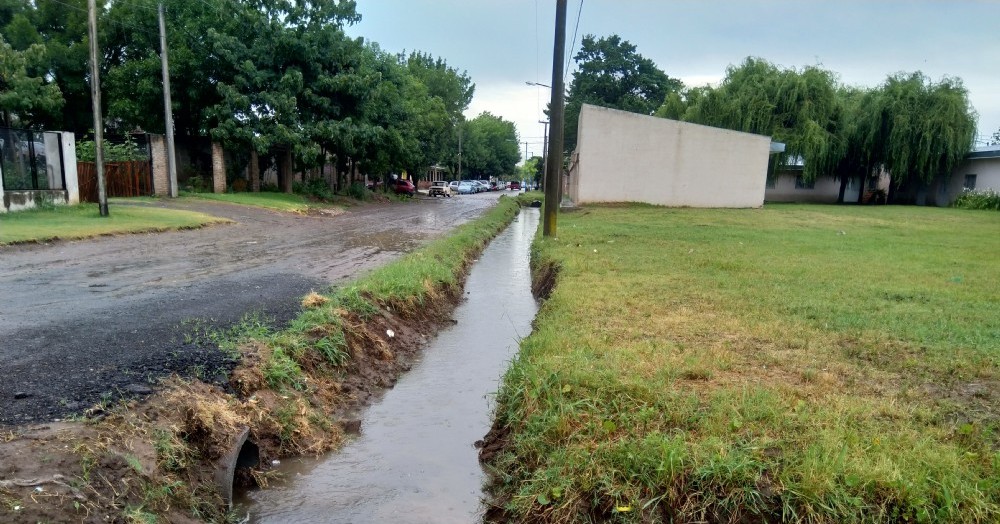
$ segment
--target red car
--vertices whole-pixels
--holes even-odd
[[[512,181],[511,183],[510,181],[509,189],[511,190],[520,191],[520,185],[519,181]]]
[[[404,194],[412,197],[416,194],[416,189],[414,185],[408,180],[398,179],[393,181],[392,187],[394,194]]]

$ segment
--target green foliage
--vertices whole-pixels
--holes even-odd
[[[371,191],[368,190],[362,182],[353,182],[348,186],[347,191],[347,195],[357,200],[371,200]]]
[[[104,162],[110,162],[139,161],[147,161],[149,157],[148,153],[137,145],[131,135],[127,134],[123,143],[114,143],[104,140]],[[77,157],[79,161],[88,162],[94,162],[96,159],[96,145],[94,141],[85,139],[77,141]]]
[[[514,124],[488,112],[484,112],[464,125],[463,166],[463,177],[467,179],[485,179],[505,176],[515,172],[517,163],[520,159],[517,131]]]
[[[294,193],[305,195],[314,198],[322,200],[329,200],[333,199],[335,195],[327,182],[321,178],[309,178],[304,182],[300,182],[296,181],[293,185],[293,189]]]
[[[275,346],[262,366],[265,380],[271,388],[278,391],[282,391],[288,388],[300,390],[305,388],[304,376],[300,367],[296,361],[286,348],[279,346]]]
[[[693,122],[746,132],[771,136],[773,140],[786,143],[786,150],[778,159],[778,164],[786,164],[789,160],[804,159],[803,178],[812,180],[821,175],[831,173],[844,156],[847,145],[843,120],[843,102],[838,92],[838,81],[834,73],[812,66],[800,70],[779,68],[763,59],[748,57],[741,65],[728,67],[726,77],[717,89],[706,89],[697,93],[688,110],[683,113],[684,118]],[[678,100],[672,100],[671,106],[660,108],[666,113],[679,113]]]
[[[935,83],[920,72],[892,74],[881,87],[872,91],[862,99],[858,126],[862,150],[871,165],[884,168],[891,176],[895,187],[909,181],[928,185],[938,176],[951,173],[972,146],[976,129],[976,117],[968,98],[968,93],[960,79],[947,77]]]
[[[992,189],[966,189],[952,204],[953,207],[968,209],[993,210],[1000,210],[1000,193]]]
[[[45,117],[56,114],[63,106],[65,102],[58,85],[48,82],[43,75],[33,74],[28,69],[37,70],[40,64],[46,60],[47,48],[43,45],[35,42],[23,51],[16,51],[0,34],[0,113],[11,118],[2,122],[5,127],[19,126],[26,127],[43,122]]]
[[[570,152],[576,147],[577,125],[581,108],[584,103],[648,115],[652,115],[663,103],[668,94],[680,90],[684,85],[679,80],[668,76],[651,60],[636,52],[636,46],[616,35],[599,38],[588,34],[583,37],[580,51],[574,57],[577,67],[573,74],[566,100],[565,121],[565,151]]]

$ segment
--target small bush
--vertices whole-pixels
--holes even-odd
[[[293,186],[293,192],[323,200],[328,200],[333,199],[334,195],[328,183],[324,180],[320,178],[311,178],[303,182],[296,182]]]
[[[371,192],[360,182],[353,182],[347,189],[347,195],[358,200],[369,200],[371,197]]]
[[[952,205],[957,208],[969,209],[992,210],[1000,210],[1000,193],[992,189],[965,189]]]

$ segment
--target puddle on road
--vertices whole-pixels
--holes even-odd
[[[523,210],[517,219],[489,245],[471,271],[466,284],[466,300],[455,310],[456,325],[441,331],[422,353],[422,359],[376,404],[364,411],[361,434],[339,452],[318,458],[303,458],[283,461],[279,469],[286,479],[272,483],[268,489],[249,492],[241,505],[250,515],[250,523],[467,523],[481,520],[481,489],[485,476],[478,462],[474,442],[484,437],[489,428],[492,399],[500,378],[516,352],[519,338],[528,335],[537,307],[530,290],[529,248],[539,221],[538,209]]]

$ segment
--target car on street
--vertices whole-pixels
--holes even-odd
[[[472,181],[461,181],[458,186],[457,194],[471,194],[477,192],[476,188]]]
[[[395,179],[392,184],[392,189],[395,194],[400,194],[409,196],[413,197],[416,193],[416,189],[414,185],[408,180],[402,179]]]
[[[458,187],[460,183],[460,181],[456,180],[452,180],[454,181],[449,182],[449,187],[451,191],[453,194],[458,192]]]
[[[451,190],[447,181],[433,181],[428,191],[429,196],[434,197],[440,196],[447,197],[451,197]]]
[[[520,182],[518,181],[512,181],[511,183],[510,181],[509,189],[515,191],[520,191]]]

